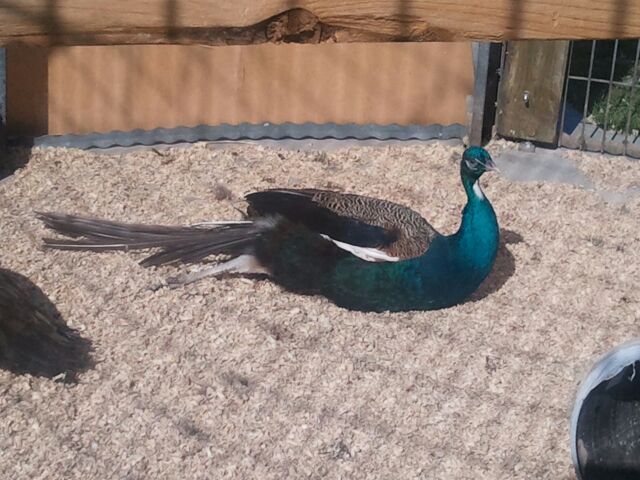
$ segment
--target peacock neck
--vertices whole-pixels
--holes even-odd
[[[463,173],[462,181],[468,200],[463,210],[461,223],[459,229],[451,238],[455,245],[461,258],[481,268],[490,268],[495,259],[499,242],[499,229],[495,213],[491,204],[484,194],[480,186],[479,180]]]

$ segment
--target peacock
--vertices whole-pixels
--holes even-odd
[[[496,169],[489,153],[483,147],[469,147],[463,153],[460,163],[461,178],[467,197],[458,231],[451,235],[440,234],[418,213],[402,205],[371,197],[316,189],[271,189],[248,194],[245,198],[248,204],[246,220],[211,222],[182,227],[130,224],[55,213],[36,213],[47,227],[72,239],[44,238],[44,246],[55,249],[100,251],[107,250],[160,249],[140,262],[144,266],[200,262],[212,255],[226,255],[227,260],[166,280],[170,286],[180,286],[206,277],[224,274],[265,274],[276,283],[293,292],[325,296],[339,306],[358,311],[408,311],[446,308],[463,302],[475,291],[491,271],[499,247],[499,227],[493,207],[482,191],[479,181],[484,172]]]
[[[41,289],[24,276],[8,269],[0,268],[0,367],[19,374],[27,373],[38,376],[53,377],[62,374],[66,381],[74,381],[77,374],[93,365],[90,355],[91,342],[83,338],[66,324],[55,307]]]

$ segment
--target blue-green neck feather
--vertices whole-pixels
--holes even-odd
[[[372,311],[400,311],[444,308],[460,303],[469,297],[490,273],[497,253],[499,242],[499,229],[494,211],[490,203],[479,190],[479,185],[474,189],[477,178],[462,172],[462,181],[468,200],[463,212],[459,230],[453,235],[436,237],[426,252],[420,257],[398,262],[371,263],[351,256],[346,257],[336,264],[322,290],[324,294],[340,305],[352,309]]]
[[[468,261],[470,265],[481,267],[486,276],[490,271],[496,256],[499,242],[499,229],[496,216],[492,206],[480,189],[479,180],[462,175],[462,183],[469,199],[463,210],[461,223],[458,232],[448,239],[456,244],[460,257]],[[477,192],[473,189],[475,185]]]

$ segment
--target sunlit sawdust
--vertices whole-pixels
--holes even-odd
[[[155,288],[164,277],[178,273],[176,268],[144,269],[137,265],[143,254],[41,251],[39,240],[46,232],[34,218],[33,211],[60,211],[137,222],[185,224],[214,219],[239,219],[243,193],[270,187],[321,187],[378,196],[415,207],[441,232],[454,232],[465,198],[457,177],[461,147],[429,143],[425,146],[352,148],[330,152],[290,151],[248,145],[202,146],[111,155],[59,149],[34,149],[27,165],[0,186],[0,264],[29,277],[48,295],[68,325],[92,341],[96,366],[80,376],[76,385],[0,371],[0,478],[96,479],[109,478],[311,478],[574,479],[569,456],[568,417],[576,384],[594,356],[640,333],[640,200],[608,205],[599,195],[564,184],[512,183],[491,174],[483,178],[486,196],[494,203],[505,241],[493,274],[470,303],[442,311],[368,315],[340,309],[323,299],[286,293],[268,281],[236,278],[211,279],[180,289]],[[640,182],[640,162],[599,157],[583,160],[594,183],[613,189]],[[514,146],[502,143],[491,146],[493,153]],[[572,161],[579,166],[583,154],[571,153]]]

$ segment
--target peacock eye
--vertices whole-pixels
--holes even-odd
[[[474,170],[476,166],[476,162],[474,160],[470,159],[465,159],[466,166],[471,170]]]

